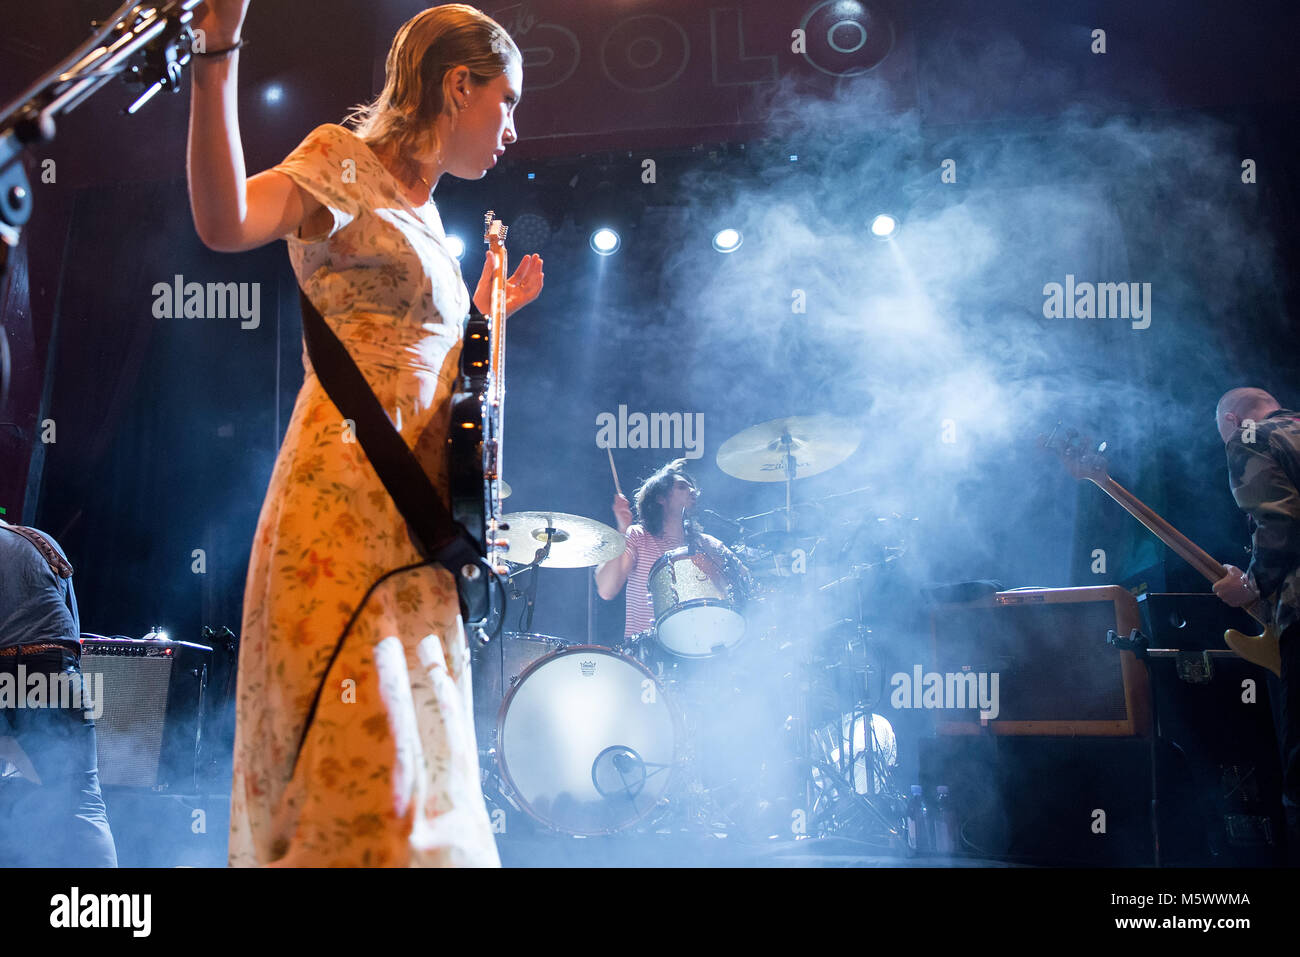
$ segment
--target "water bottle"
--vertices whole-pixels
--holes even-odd
[[[956,830],[949,790],[948,786],[937,786],[936,791],[936,797],[934,813],[935,847],[937,854],[950,855],[955,852],[956,846],[955,834]]]
[[[909,854],[919,854],[929,852],[932,848],[928,827],[929,821],[929,813],[924,800],[922,786],[913,784],[910,789],[911,794],[907,810],[907,846]]]

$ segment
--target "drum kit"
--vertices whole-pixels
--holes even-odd
[[[862,435],[843,419],[824,415],[781,418],[746,429],[723,444],[716,459],[722,471],[748,481],[785,483],[785,506],[735,519],[705,511],[730,541],[723,549],[690,545],[667,552],[652,566],[647,582],[654,613],[654,627],[608,648],[530,632],[540,568],[595,567],[622,554],[624,535],[597,520],[562,512],[524,511],[506,514],[510,579],[533,573],[514,594],[526,601],[519,631],[506,632],[475,653],[475,703],[485,794],[491,807],[518,812],[544,832],[580,836],[691,831],[762,841],[791,836],[847,836],[881,845],[899,845],[906,802],[892,780],[898,746],[888,721],[871,710],[883,687],[865,587],[906,551],[908,523],[898,516],[863,515],[853,506],[869,489],[838,493],[814,502],[794,502],[794,482],[840,465],[857,448]]]

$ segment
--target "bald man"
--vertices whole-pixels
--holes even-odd
[[[1290,862],[1300,862],[1300,823],[1297,819],[1297,807],[1300,803],[1300,575],[1300,414],[1282,408],[1274,396],[1259,388],[1235,388],[1224,394],[1216,407],[1216,424],[1226,447],[1231,492],[1238,506],[1250,516],[1252,531],[1252,557],[1247,571],[1228,564],[1227,575],[1213,586],[1216,595],[1235,608],[1247,605],[1262,597],[1268,605],[1280,641],[1281,677],[1274,692],[1280,706],[1275,714],[1282,754]]]

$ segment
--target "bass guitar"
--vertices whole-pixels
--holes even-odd
[[[1227,568],[1188,539],[1133,494],[1109,476],[1107,463],[1103,455],[1105,444],[1095,447],[1081,439],[1076,431],[1069,430],[1060,436],[1059,428],[1039,442],[1043,447],[1056,453],[1066,468],[1076,479],[1091,481],[1213,584],[1228,575]],[[1267,604],[1260,598],[1243,609],[1265,628],[1260,635],[1251,635],[1232,629],[1225,631],[1225,642],[1239,657],[1265,668],[1280,677],[1281,665],[1278,639]]]
[[[509,529],[503,521],[501,477],[505,394],[506,282],[508,262],[505,240],[508,228],[489,210],[485,215],[484,241],[497,255],[491,278],[491,304],[487,314],[473,313],[467,323],[460,362],[460,381],[451,403],[449,442],[452,515],[475,539],[491,573],[460,583],[462,595],[477,620],[465,623],[484,641],[492,608],[491,589],[507,571],[504,558],[507,543],[502,534]]]

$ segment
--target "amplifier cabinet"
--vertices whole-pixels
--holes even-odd
[[[996,692],[996,708],[963,707],[939,694],[938,714],[937,729],[941,734],[976,734],[1074,736],[1146,736],[1151,729],[1147,674],[1132,652],[1117,650],[1106,642],[1110,629],[1127,638],[1141,623],[1135,597],[1118,586],[1006,590],[969,602],[937,605],[932,617],[932,673],[919,676],[930,685],[975,687],[981,681]]]
[[[204,699],[212,649],[207,646],[174,640],[82,637],[81,669],[91,687],[103,697],[96,728],[99,779],[102,786],[159,789],[171,786],[193,789],[198,749],[202,738]]]

